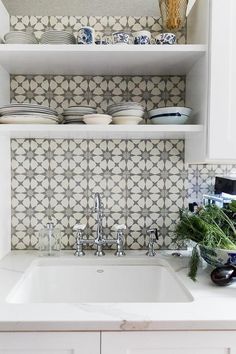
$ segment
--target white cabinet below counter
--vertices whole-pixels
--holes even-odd
[[[18,333],[10,332],[2,333],[0,335],[0,354],[73,354],[100,354],[100,332],[79,332],[75,333],[65,332],[50,332],[46,333],[38,332],[24,332]]]
[[[235,332],[223,332],[201,331],[197,332],[189,331],[185,332],[179,331],[168,331],[166,332],[132,332],[102,333],[102,354],[180,354],[236,354]]]
[[[128,331],[126,332],[96,332],[33,332],[9,333],[11,332],[0,333],[0,354],[98,354],[236,354],[235,332],[225,331],[174,331],[132,332]]]

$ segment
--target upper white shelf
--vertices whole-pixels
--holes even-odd
[[[165,46],[151,45],[147,46],[127,45],[106,45],[102,46],[92,45],[83,46],[77,45],[24,45],[0,44],[0,64],[5,70],[11,74],[31,74],[92,75],[185,75],[199,58],[205,54],[207,49],[206,45],[177,45]]]
[[[172,139],[184,139],[188,136],[202,131],[203,127],[200,125],[128,125],[42,125],[22,125],[0,124],[0,136],[7,136],[11,138],[62,138],[71,139],[75,138],[88,139]]]

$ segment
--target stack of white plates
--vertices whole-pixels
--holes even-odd
[[[40,39],[41,44],[75,44],[76,42],[74,35],[69,32],[65,31],[50,30],[46,32],[41,36],[41,41]]]
[[[96,109],[92,107],[86,106],[72,106],[74,107],[70,107],[64,110],[63,115],[64,118],[63,123],[66,124],[84,124],[84,123],[83,119],[85,115],[91,114],[95,114],[96,113]]]
[[[88,114],[90,115],[85,115],[83,119],[84,123],[88,124],[92,124],[107,125],[111,123],[112,121],[112,117],[110,115],[102,114]]]
[[[56,111],[50,108],[41,105],[33,104],[18,104],[17,103],[13,104],[7,105],[0,108],[0,123],[3,124],[57,124],[61,122],[58,116]]]
[[[13,31],[8,33],[4,35],[5,44],[38,44],[38,42],[36,38],[33,33],[26,32],[22,31]]]
[[[144,108],[139,104],[135,102],[120,102],[122,103],[113,104],[108,107],[108,114],[112,115],[112,120],[113,124],[121,124],[136,125],[140,123],[144,114]]]
[[[165,108],[160,108],[151,110],[148,114],[152,124],[175,124],[179,125],[188,123],[192,112],[192,108],[182,107],[163,107]]]

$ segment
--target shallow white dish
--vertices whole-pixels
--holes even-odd
[[[108,114],[115,115],[115,113],[126,110],[135,110],[144,111],[144,110],[141,104],[134,102],[123,102],[119,103],[113,104],[109,106],[108,106],[107,110]]]
[[[82,121],[84,117],[84,115],[74,115],[70,116],[64,116],[64,120],[67,121],[79,120]]]
[[[70,125],[76,124],[77,125],[85,125],[84,121],[82,120],[83,121],[77,120],[73,120],[75,121],[63,121],[63,124]]]
[[[48,118],[44,118],[39,116],[19,115],[8,115],[10,116],[6,116],[0,117],[0,124],[57,124],[60,122],[57,120]]]
[[[9,33],[5,34],[4,39],[6,44],[37,44],[38,42],[36,38],[33,33],[21,31],[13,31],[11,32],[7,32]]]
[[[112,121],[112,117],[108,115],[102,114],[87,114],[89,115],[85,115],[83,119],[84,123],[89,124],[102,124],[107,125],[111,123]]]
[[[119,111],[114,113],[113,116],[114,117],[132,116],[139,117],[143,117],[144,113],[144,111],[139,109],[128,109],[124,110],[126,109]]]
[[[76,42],[74,35],[69,32],[63,31],[54,30],[50,30],[42,34],[40,42],[43,44],[75,44]]]
[[[13,103],[15,104],[6,105],[1,107],[0,110],[0,115],[4,115],[27,114],[41,113],[46,114],[57,116],[57,112],[55,110],[45,106],[34,104],[21,104]]]
[[[121,117],[113,117],[112,120],[113,124],[122,125],[136,125],[140,123],[143,119],[139,117],[131,116],[125,116]]]

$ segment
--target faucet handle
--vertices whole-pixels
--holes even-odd
[[[84,224],[75,224],[73,229],[76,231],[83,231],[85,229],[86,225]]]
[[[74,254],[79,257],[82,256],[86,255],[85,254],[83,249],[82,234],[86,226],[85,224],[76,224],[73,229],[76,233],[76,250]]]
[[[117,232],[117,239],[116,243],[117,245],[117,249],[115,253],[115,255],[119,257],[121,256],[125,256],[124,247],[124,232],[127,228],[126,225],[122,224],[120,225],[115,225],[115,228]]]
[[[153,257],[157,254],[156,253],[154,249],[154,245],[158,239],[158,230],[156,228],[152,228],[147,230],[147,234],[149,237],[148,250],[146,254],[148,256]]]
[[[116,225],[114,226],[117,233],[117,240],[123,241],[124,239],[124,234],[126,229],[127,229],[126,225],[122,224],[118,225]]]
[[[147,234],[149,237],[149,242],[155,243],[156,240],[157,242],[158,238],[158,232],[157,228],[151,228],[147,230]]]
[[[122,224],[118,225],[115,225],[114,227],[116,231],[123,231],[127,229],[126,225]]]

